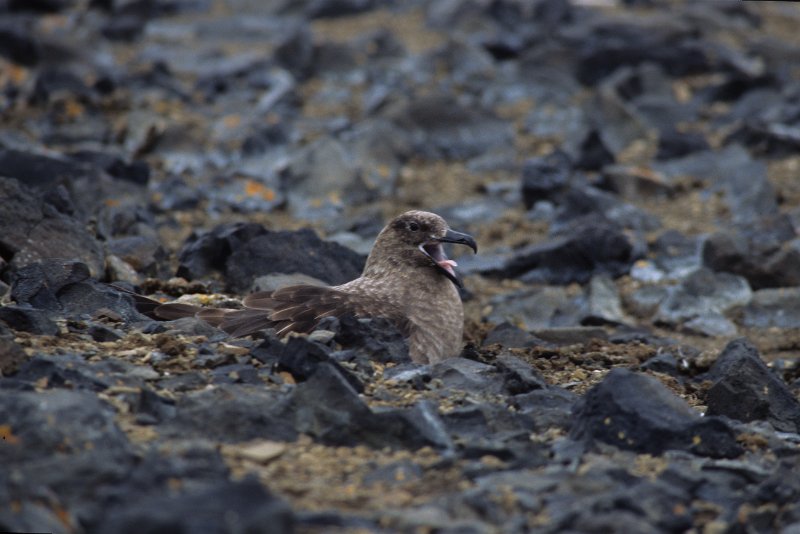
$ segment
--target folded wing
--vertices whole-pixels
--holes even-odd
[[[274,328],[280,336],[291,332],[310,333],[324,317],[343,317],[349,315],[357,317],[383,317],[393,322],[407,336],[412,325],[399,308],[388,302],[372,296],[345,292],[329,287],[298,285],[279,289],[273,292],[260,292],[249,295],[243,301],[244,309],[205,308],[177,302],[164,304],[142,296],[137,301],[137,307],[147,308],[149,316],[163,320],[172,320],[184,317],[195,316],[225,331],[234,337],[246,336],[268,328]]]

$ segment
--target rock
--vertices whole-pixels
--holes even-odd
[[[372,318],[360,319],[350,316],[346,316],[338,319],[338,327],[324,326],[324,328],[337,332],[333,339],[345,349],[352,349],[364,355],[371,360],[383,363],[393,363],[397,364],[411,362],[408,352],[408,345],[402,333],[388,320],[380,318]]]
[[[278,369],[286,371],[292,374],[296,381],[301,382],[309,379],[322,366],[333,369],[343,377],[357,392],[361,393],[365,390],[363,384],[351,373],[342,368],[339,364],[330,358],[331,350],[318,343],[302,337],[291,337],[283,347],[278,358]]]
[[[496,357],[494,364],[497,369],[503,376],[505,389],[511,395],[525,394],[533,390],[543,389],[548,387],[547,382],[536,369],[521,359],[509,353],[502,353]]]
[[[736,325],[722,314],[712,312],[694,318],[684,323],[683,326],[684,330],[688,332],[713,337],[724,337],[736,335],[737,331]]]
[[[508,322],[514,325],[518,325],[527,331],[555,326],[578,325],[585,314],[585,308],[581,298],[572,296],[564,288],[555,286],[545,286],[537,288],[521,290],[495,296],[490,301],[490,311],[486,319],[491,322],[498,323]]]
[[[609,323],[612,324],[619,324],[627,321],[623,312],[620,296],[614,281],[609,276],[601,274],[593,276],[590,281],[588,291],[588,316],[581,322],[586,325],[592,325]]]
[[[675,231],[668,230],[659,236],[651,247],[651,253],[654,257],[654,261],[658,268],[664,272],[667,277],[680,280],[686,277],[703,265],[700,255],[703,243],[702,239],[689,237]]]
[[[27,360],[27,356],[22,347],[15,342],[9,331],[9,335],[5,335],[4,333],[0,333],[0,377],[10,375],[16,372],[20,365]],[[2,321],[2,315],[0,315],[0,321]],[[0,308],[1,313],[3,308]]]
[[[365,260],[362,256],[338,244],[322,240],[310,229],[295,231],[284,231],[272,232],[252,238],[234,250],[227,259],[225,273],[228,286],[234,292],[243,293],[249,289],[254,279],[259,276],[272,273],[302,273],[324,281],[331,285],[341,284],[360,276]]]
[[[213,389],[185,394],[175,404],[175,416],[158,425],[159,433],[180,438],[193,437],[201,437],[227,443],[232,443],[261,438],[286,441],[294,441],[297,436],[297,431],[292,423],[279,414],[279,404],[285,399],[276,392],[267,390],[260,386],[238,385],[228,385],[222,384]]]
[[[17,392],[0,390],[0,404],[3,414],[0,418],[0,425],[7,425],[13,437],[5,439],[5,459],[20,468],[24,463],[54,455],[64,460],[66,455],[81,454],[91,447],[95,450],[128,451],[130,446],[124,434],[115,424],[111,407],[101,401],[91,392],[57,389],[43,392]]]
[[[800,327],[800,288],[786,288],[764,289],[753,292],[753,299],[743,308],[742,324],[747,327],[764,328],[774,327],[791,329]]]
[[[620,97],[614,88],[604,83],[595,94],[587,103],[585,112],[594,128],[599,141],[613,156],[616,160],[636,142],[652,141],[656,139],[656,134],[646,123],[633,106]]]
[[[12,287],[11,297],[20,305],[28,305],[55,315],[77,316],[84,315],[93,316],[107,310],[123,321],[128,322],[149,320],[137,311],[134,301],[131,295],[106,284],[102,284],[91,278],[88,267],[81,262],[54,260],[46,260],[25,267],[17,272]]]
[[[603,186],[618,194],[623,198],[630,201],[652,198],[669,198],[675,195],[676,186],[664,176],[645,167],[625,165],[605,165],[603,169]]]
[[[124,261],[141,274],[151,277],[157,277],[161,273],[165,273],[166,262],[168,255],[157,239],[143,236],[130,236],[113,239],[106,243],[107,250]]]
[[[742,453],[742,449],[736,442],[733,430],[719,418],[701,416],[654,378],[621,368],[611,370],[602,382],[592,388],[576,405],[569,438],[591,444],[598,441],[611,444],[620,448],[648,454],[662,454],[669,450],[685,450],[701,456],[720,457],[735,457]]]
[[[44,310],[35,309],[27,306],[5,306],[0,308],[0,322],[17,331],[21,331],[28,332],[39,335],[57,335],[59,331],[59,327],[51,318],[50,313]]]
[[[82,150],[68,154],[71,159],[80,162],[86,162],[97,168],[101,169],[114,178],[143,186],[149,182],[150,176],[150,167],[146,162],[139,160],[128,162],[113,153],[88,150]]]
[[[600,227],[618,227],[630,229],[640,233],[654,230],[660,227],[660,223],[655,217],[631,204],[623,202],[616,196],[593,187],[576,185],[565,191],[559,200],[551,232],[557,235],[568,236],[585,228]]]
[[[430,373],[431,378],[440,380],[444,387],[452,390],[473,391],[480,391],[487,394],[499,394],[505,389],[505,383],[495,367],[465,358],[451,358],[431,366]]]
[[[495,344],[498,344],[505,348],[528,348],[544,344],[543,341],[534,336],[528,332],[519,328],[508,322],[505,321],[491,329],[481,344],[484,347]]]
[[[573,407],[579,397],[575,394],[565,389],[554,386],[548,386],[540,389],[534,389],[528,392],[517,395],[513,398],[514,405],[520,413],[529,417],[533,421],[535,429],[540,430],[555,427],[566,430],[570,428]]]
[[[415,98],[393,113],[393,118],[398,125],[410,135],[414,155],[430,159],[464,160],[510,143],[513,136],[512,124],[500,119],[491,112],[475,105],[464,105],[451,95],[437,94]]]
[[[0,196],[4,199],[3,208],[0,212],[0,224],[4,229],[0,242],[5,258],[9,263],[8,269],[13,272],[41,260],[52,258],[66,258],[85,262],[94,276],[99,276],[104,270],[104,255],[101,246],[80,221],[53,208],[52,204],[43,203],[31,192],[12,179],[0,178]]]
[[[357,393],[335,368],[326,362],[307,380],[296,387],[284,409],[285,416],[293,421],[297,431],[311,435],[323,443],[342,446],[351,446],[363,444],[373,447],[401,447],[415,449],[427,445],[442,446],[441,431],[435,430],[442,425],[437,416],[429,412],[422,418],[414,411],[393,410],[375,413],[360,399]]]
[[[684,280],[680,285],[670,288],[667,296],[660,304],[655,319],[670,324],[674,324],[689,320],[699,316],[707,316],[712,313],[721,314],[737,306],[745,306],[752,297],[752,292],[747,282],[744,278],[727,273],[715,273],[703,267]]]
[[[161,396],[148,388],[142,388],[135,403],[132,407],[132,412],[137,414],[137,424],[155,424],[173,418],[176,412],[174,401]]]
[[[536,336],[550,343],[558,345],[569,345],[579,343],[585,343],[595,339],[606,340],[609,336],[603,328],[587,326],[586,327],[578,326],[572,327],[567,326],[563,327],[555,327],[535,329],[533,332]]]
[[[86,390],[98,392],[105,390],[113,385],[140,388],[144,387],[147,380],[159,378],[159,374],[148,367],[138,366],[119,360],[112,360],[96,362],[87,362],[82,357],[71,354],[55,356],[36,355],[26,361],[14,376],[15,380],[24,382],[44,388],[61,388],[79,390]]]
[[[376,5],[375,0],[310,0],[305,3],[304,12],[310,18],[315,18],[338,17],[360,13],[373,9]]]
[[[682,176],[694,178],[708,185],[710,192],[721,192],[724,200],[730,211],[731,222],[746,229],[758,224],[761,219],[778,216],[778,212],[774,189],[767,177],[765,163],[753,159],[745,149],[738,145],[731,145],[718,152],[711,151],[697,152],[681,158],[654,164],[653,169],[662,173],[669,178]]]
[[[595,274],[605,273],[613,277],[626,273],[635,259],[635,250],[629,236],[613,224],[593,225],[579,225],[569,236],[556,238],[546,243],[529,245],[519,249],[503,262],[502,266],[485,270],[481,273],[491,277],[506,278],[517,278],[528,283],[568,284],[574,282],[585,283]]]
[[[683,157],[693,153],[705,151],[710,148],[707,140],[702,134],[696,133],[684,133],[676,131],[673,127],[668,129],[660,131],[658,150],[656,157],[659,160],[666,160]]]
[[[722,415],[742,421],[765,420],[778,430],[786,432],[800,432],[800,402],[792,394],[787,385],[770,371],[761,359],[756,348],[745,339],[738,339],[729,343],[721,353],[708,373],[708,378],[713,379],[714,383],[707,393],[708,415]]]
[[[525,162],[522,172],[522,196],[526,208],[530,209],[537,202],[543,200],[555,200],[567,185],[572,173],[572,165],[569,157],[563,151],[554,151],[546,156],[530,159]]]
[[[314,49],[312,35],[308,24],[304,22],[300,22],[295,24],[281,37],[274,50],[274,59],[280,66],[286,69],[296,78],[301,80],[305,78],[310,74],[313,64],[313,59]]]
[[[711,269],[731,272],[746,277],[755,289],[800,285],[800,278],[797,274],[797,270],[800,266],[800,240],[793,238],[794,232],[785,217],[778,217],[777,220],[765,220],[762,225],[744,232],[723,231],[712,235],[704,242],[702,252],[703,263]]]
[[[269,232],[261,225],[253,223],[232,223],[234,224],[219,225],[212,230],[204,233],[193,233],[184,244],[179,254],[179,266],[176,274],[188,280],[206,277],[215,272],[223,272],[227,261],[232,252],[250,240],[258,236],[264,235]]]
[[[339,139],[321,139],[297,151],[281,171],[281,179],[288,199],[289,207],[298,217],[306,219],[324,219],[339,212],[346,206],[360,205],[394,193],[399,175],[400,166],[411,150],[407,135],[387,120],[376,119],[366,121],[343,133]]]
[[[462,458],[473,459],[491,455],[507,461],[513,460],[530,467],[544,465],[547,461],[528,438],[532,425],[529,417],[511,411],[501,405],[487,403],[457,408],[445,414],[442,418],[455,443]]]
[[[681,375],[680,371],[682,367],[687,367],[685,360],[680,362],[672,352],[660,352],[648,359],[640,365],[640,369],[652,371],[671,375],[677,377]]]
[[[32,18],[18,18],[5,15],[0,27],[0,54],[15,63],[29,67],[38,64],[43,52],[42,42],[33,27]]]
[[[637,66],[645,62],[652,62],[658,65],[671,76],[680,76],[707,71],[709,67],[709,59],[703,49],[687,34],[668,26],[656,27],[649,25],[619,25],[608,22],[594,29],[591,37],[582,42],[576,67],[578,80],[585,85],[593,86],[622,66]]]
[[[269,493],[253,475],[240,481],[219,481],[213,484],[207,483],[188,487],[177,492],[166,490],[147,495],[133,501],[124,502],[111,509],[104,520],[98,527],[100,531],[132,534],[139,532],[154,533],[175,529],[185,532],[204,530],[219,532],[229,532],[233,529],[231,523],[235,521],[236,528],[245,531],[268,531],[282,534],[294,532],[294,519],[291,510],[286,503]]]

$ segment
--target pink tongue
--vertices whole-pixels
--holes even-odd
[[[438,262],[437,261],[438,265],[449,272],[454,275],[455,273],[453,267],[454,267],[458,266],[456,262],[450,259],[446,259]]]

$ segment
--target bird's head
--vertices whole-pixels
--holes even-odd
[[[380,262],[388,262],[397,267],[433,268],[449,278],[453,283],[460,287],[461,283],[457,277],[454,268],[457,264],[446,256],[442,243],[451,243],[467,245],[477,253],[476,241],[469,235],[451,230],[443,218],[433,213],[415,210],[406,212],[393,219],[380,233],[368,259],[365,274],[381,272]]]

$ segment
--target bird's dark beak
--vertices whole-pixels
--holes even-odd
[[[477,245],[473,237],[467,234],[455,231],[448,229],[444,236],[438,239],[439,241],[457,244],[460,244],[468,246],[473,249],[474,252],[477,253]]]

